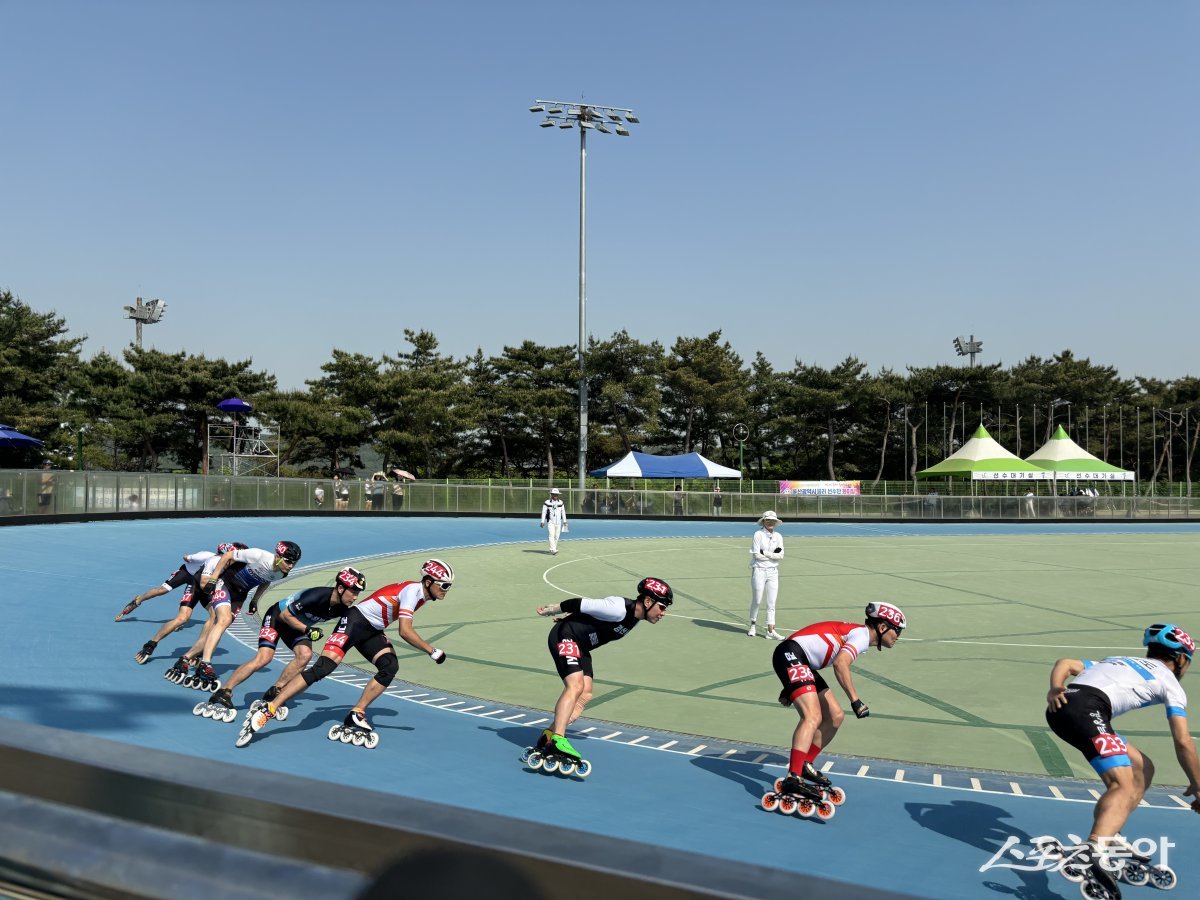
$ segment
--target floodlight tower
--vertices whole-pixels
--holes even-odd
[[[143,324],[153,324],[160,321],[165,310],[167,304],[159,299],[150,300],[144,306],[142,298],[138,297],[136,301],[136,306],[125,306],[126,317],[134,320],[136,324],[136,345],[138,349],[142,349],[142,330]]]
[[[958,356],[970,356],[970,366],[974,367],[976,354],[981,353],[983,345],[982,341],[976,341],[973,333],[968,339],[961,336],[957,337],[952,341]]]
[[[586,487],[588,429],[587,384],[584,360],[586,345],[586,140],[588,131],[594,130],[603,134],[615,133],[619,136],[630,136],[626,123],[638,124],[640,120],[631,109],[602,106],[586,103],[537,100],[530,108],[530,112],[546,114],[539,124],[543,128],[557,127],[566,131],[578,126],[580,134],[580,153],[578,307],[579,325],[578,348],[580,410],[579,415],[578,485],[581,491]]]

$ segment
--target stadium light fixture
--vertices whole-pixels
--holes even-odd
[[[970,356],[970,366],[974,367],[976,354],[982,353],[983,341],[976,341],[973,333],[968,339],[960,336],[953,339],[953,345],[958,356]]]
[[[586,486],[588,433],[588,395],[585,360],[587,334],[586,329],[586,141],[589,130],[609,135],[613,132],[605,124],[606,118],[615,125],[616,134],[630,137],[630,132],[623,122],[640,123],[633,110],[592,104],[536,100],[531,112],[545,112],[547,118],[539,124],[544,128],[557,123],[561,129],[571,129],[576,122],[580,127],[580,178],[579,203],[580,209],[578,285],[578,310],[579,324],[578,345],[579,385],[579,404],[578,486],[582,491]]]
[[[167,304],[159,299],[150,300],[144,304],[142,297],[137,297],[135,306],[125,306],[126,318],[133,319],[136,325],[136,345],[138,349],[142,349],[142,324],[153,324],[159,322],[165,312]]]

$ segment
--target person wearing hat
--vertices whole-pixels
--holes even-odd
[[[552,488],[548,499],[544,501],[540,516],[540,527],[547,528],[550,553],[555,556],[558,551],[558,543],[560,535],[568,529],[565,507],[558,488]]]
[[[767,631],[765,637],[771,640],[782,641],[785,637],[775,630],[776,604],[778,589],[778,566],[784,555],[783,537],[775,532],[780,520],[774,511],[768,510],[757,520],[761,527],[754,533],[750,552],[751,560],[751,581],[752,593],[747,636],[756,637],[756,622],[760,606],[765,599],[766,605]]]

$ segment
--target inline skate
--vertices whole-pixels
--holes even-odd
[[[181,656],[172,666],[168,668],[164,674],[164,678],[176,684],[183,684],[184,680],[189,677],[189,673],[190,665],[197,661],[187,656]]]
[[[1150,857],[1137,853],[1129,841],[1118,834],[1112,842],[1114,860],[1119,860],[1121,864],[1116,877],[1132,886],[1143,886],[1148,884],[1160,890],[1172,890],[1178,885],[1178,879],[1174,870],[1164,864],[1155,864]]]
[[[1090,900],[1121,900],[1122,895],[1113,872],[1103,864],[1104,857],[1090,841],[1075,845],[1066,845],[1052,837],[1042,837],[1033,839],[1033,846],[1046,858],[1057,862],[1056,868],[1067,880],[1079,885],[1081,896]]]
[[[363,711],[355,709],[348,713],[344,721],[341,725],[336,724],[330,727],[327,736],[330,741],[338,741],[356,746],[364,746],[368,749],[374,749],[378,744],[380,740],[378,733],[373,730],[365,716]]]
[[[197,703],[193,709],[193,714],[231,724],[237,717],[237,710],[233,704],[230,688],[221,688],[213,692],[209,700]]]
[[[585,778],[592,772],[592,765],[588,760],[583,759],[564,736],[555,735],[545,730],[534,747],[526,748],[519,759],[532,770],[551,774],[558,772],[566,776],[577,775],[581,778]]]
[[[222,686],[221,681],[217,679],[211,663],[205,660],[198,660],[196,664],[195,673],[182,679],[184,686],[198,690],[213,692],[220,690]]]
[[[809,818],[815,814],[821,820],[829,820],[836,814],[836,805],[825,791],[815,785],[806,783],[800,776],[790,773],[786,777],[775,780],[774,789],[764,794],[760,803],[762,809],[769,812],[777,810],[785,815],[796,815],[802,818]]]
[[[114,619],[114,621],[120,621],[127,615],[128,615],[137,609],[141,602],[139,597],[135,596],[122,610]]]
[[[135,655],[134,659],[138,664],[143,665],[147,663],[151,658],[157,646],[157,642],[153,640],[148,640],[143,646]]]
[[[252,702],[247,713],[247,720],[258,711],[273,701],[280,694],[280,690],[277,686],[273,686],[266,691],[262,697]],[[289,707],[280,705],[276,708],[274,717],[279,721],[285,721],[288,715]]]

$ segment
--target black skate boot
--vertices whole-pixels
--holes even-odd
[[[136,654],[134,658],[137,663],[143,665],[147,663],[151,658],[158,643],[152,640],[148,640]]]
[[[210,662],[206,660],[200,660],[196,666],[196,671],[189,686],[199,690],[213,692],[221,689],[221,683],[216,677],[215,672]]]
[[[215,691],[207,701],[202,701],[193,708],[193,714],[219,721],[230,723],[236,719],[237,711],[233,704],[230,688],[222,688]]]
[[[828,777],[814,766],[811,761],[806,761],[800,774],[803,779],[823,790],[827,790],[832,787],[832,783]]]
[[[790,772],[786,777],[777,781],[774,790],[764,794],[761,801],[761,807],[768,812],[777,810],[785,815],[797,815],[803,818],[811,817],[815,813],[819,819],[826,820],[834,816],[836,808],[820,788],[805,782],[801,776]]]
[[[176,684],[183,684],[185,679],[189,677],[189,673],[190,663],[194,661],[185,656],[181,656],[164,674],[164,678]]]
[[[141,602],[140,595],[134,597],[122,610],[115,618],[114,621],[119,621],[137,609]]]
[[[364,746],[371,750],[378,745],[380,738],[370,725],[363,710],[353,709],[348,714],[341,725],[331,726],[327,736],[330,740],[353,744],[355,746]]]

